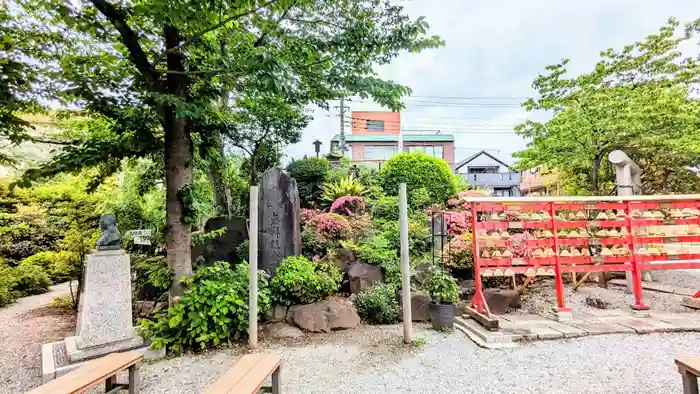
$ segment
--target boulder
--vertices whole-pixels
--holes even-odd
[[[486,289],[484,292],[484,296],[492,314],[502,314],[511,309],[517,309],[521,307],[520,295],[518,290],[492,289]]]
[[[431,297],[425,292],[421,291],[411,291],[411,317],[412,321],[419,322],[426,322],[430,320],[429,306],[431,301]],[[403,304],[401,291],[398,291],[398,299],[402,317]]]
[[[360,293],[364,289],[370,286],[376,282],[383,282],[383,275],[380,267],[376,266],[361,261],[357,261],[349,268],[348,275],[351,293],[356,294]]]
[[[598,297],[587,296],[585,299],[586,304],[589,306],[600,309],[609,309],[611,305],[610,302],[604,300]]]
[[[267,322],[274,323],[284,321],[287,315],[288,307],[280,305],[276,305],[267,310],[265,315],[265,319]]]
[[[465,295],[473,295],[475,292],[476,283],[475,280],[464,280],[460,282],[460,294]]]
[[[282,339],[291,338],[299,338],[304,336],[303,332],[298,328],[290,325],[283,322],[279,322],[266,325],[264,329],[264,334],[266,338]]]
[[[414,267],[414,277],[415,281],[419,284],[423,283],[427,275],[428,270],[432,265],[432,263],[428,262],[421,262]]]
[[[330,259],[330,263],[338,267],[342,273],[347,273],[350,268],[352,264],[356,259],[353,251],[348,248],[343,247],[336,250],[333,254],[332,258]]]
[[[287,321],[307,331],[314,332],[329,332],[334,329],[344,329],[357,327],[360,323],[360,318],[356,311],[354,306],[350,301],[343,299],[330,299],[310,304],[290,306],[287,316]]]

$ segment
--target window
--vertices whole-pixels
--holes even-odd
[[[384,121],[382,120],[367,120],[366,123],[366,127],[368,131],[383,131],[385,130],[384,125]]]
[[[404,148],[404,152],[412,152],[410,153],[416,152],[425,153],[434,157],[443,158],[443,146],[408,146]]]
[[[364,146],[364,160],[387,160],[397,153],[397,146]]]
[[[500,197],[511,197],[512,195],[512,193],[510,189],[495,189],[494,191],[494,195]]]

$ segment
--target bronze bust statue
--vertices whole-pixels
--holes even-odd
[[[105,250],[117,250],[121,248],[121,236],[116,226],[116,216],[113,214],[103,214],[100,219],[100,228],[104,231],[96,243],[96,248],[98,251]]]

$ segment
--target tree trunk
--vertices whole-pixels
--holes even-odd
[[[166,228],[165,235],[167,247],[167,259],[169,267],[174,276],[170,292],[170,304],[177,301],[184,291],[181,281],[192,274],[191,255],[191,225],[184,220],[184,204],[179,195],[179,191],[190,182],[191,174],[190,164],[192,156],[191,142],[188,134],[187,119],[178,115],[173,105],[168,105],[164,110],[166,185]],[[186,100],[187,96],[187,81],[185,76],[180,74],[169,74],[167,78],[168,93]],[[179,33],[177,29],[171,26],[165,26],[164,31],[166,49],[176,46],[180,41]],[[184,71],[182,55],[176,52],[167,55],[167,61],[168,69],[174,71]]]
[[[599,175],[602,159],[605,153],[601,152],[596,155],[592,168],[591,178],[592,186],[595,195],[599,195]]]

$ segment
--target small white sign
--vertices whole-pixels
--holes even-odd
[[[137,230],[130,230],[125,233],[133,238],[134,244],[139,245],[151,245],[150,239],[151,235],[151,229],[141,229]]]

